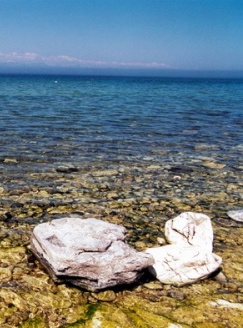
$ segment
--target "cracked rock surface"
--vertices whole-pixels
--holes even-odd
[[[170,245],[159,247],[150,248],[145,251],[153,256],[155,260],[155,264],[149,268],[150,272],[163,283],[179,286],[196,282],[206,278],[220,267],[222,260],[218,255],[212,253],[213,245],[213,231],[210,218],[204,214],[189,212],[185,212],[174,219],[167,221],[165,225],[165,236]]]
[[[175,218],[167,221],[165,225],[165,237],[167,241],[171,244],[182,244],[188,246],[197,246],[212,252],[213,235],[213,231],[210,218],[208,216],[201,213],[185,212]]]
[[[59,282],[66,281],[91,291],[96,291],[112,286],[131,283],[137,280],[143,269],[154,263],[152,256],[144,252],[138,252],[127,244],[125,242],[125,228],[121,226],[93,218],[88,219],[72,218],[62,218],[36,226],[31,237],[31,247],[33,252],[36,256],[46,268],[54,280]]]
[[[215,254],[205,251],[199,247],[194,246],[182,247],[178,247],[178,245],[167,245],[161,247],[151,248],[146,251],[151,254],[155,259],[155,264],[150,268],[150,272],[156,276],[162,283],[168,284],[172,284],[177,286],[181,286],[187,284],[193,283],[200,280],[207,278],[211,273],[218,269],[222,261],[220,257]]]

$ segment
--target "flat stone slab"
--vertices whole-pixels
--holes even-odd
[[[150,248],[145,251],[153,256],[155,260],[155,264],[153,266],[149,267],[149,271],[161,282],[165,284],[171,284],[176,286],[180,286],[188,284],[191,284],[206,278],[212,273],[218,269],[221,264],[222,260],[220,257],[214,254],[195,246],[181,247],[178,245],[167,245],[162,247]]]
[[[227,215],[232,219],[238,222],[243,222],[243,209],[239,210],[232,210],[227,212]]]
[[[143,270],[154,263],[153,257],[149,254],[144,252],[138,252],[127,244],[125,242],[125,228],[117,225],[106,222],[93,218],[88,219],[74,218],[62,218],[47,223],[43,223],[35,227],[31,239],[31,250],[47,269],[54,280],[58,282],[68,282],[91,291],[96,291],[112,286],[131,283],[137,280],[141,274]]]

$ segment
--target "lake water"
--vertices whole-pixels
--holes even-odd
[[[185,164],[203,156],[208,157],[213,156],[215,160],[223,160],[226,165],[233,166],[242,161],[243,139],[243,80],[217,79],[182,79],[115,77],[26,76],[0,76],[0,167],[5,173],[12,172],[12,166],[7,164],[15,161],[19,163],[13,170],[42,170],[47,167],[70,163],[80,166],[93,162],[105,164],[125,162],[132,163],[148,161],[152,163],[172,163],[179,160]]]

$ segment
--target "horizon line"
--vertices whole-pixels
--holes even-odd
[[[243,79],[243,70],[212,70],[190,69],[166,69],[144,68],[124,68],[104,67],[100,68],[94,67],[72,67],[54,66],[50,67],[45,65],[32,65],[28,66],[22,65],[0,65],[0,75],[31,75],[76,76],[100,76],[115,77],[113,76],[122,77],[160,77],[164,78],[168,77],[183,78],[220,78],[218,79],[228,78]]]

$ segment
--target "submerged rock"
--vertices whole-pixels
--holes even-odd
[[[223,299],[217,299],[219,300],[209,302],[209,306],[210,305],[214,307],[221,307],[227,309],[234,309],[243,310],[243,304],[241,303],[234,303],[227,301]]]
[[[210,217],[202,214],[186,212],[173,219],[166,222],[165,227],[165,236],[170,245],[147,249],[146,251],[154,257],[155,263],[153,266],[149,267],[150,272],[163,283],[179,286],[196,282],[207,277],[218,269],[222,262],[221,258],[215,254],[212,253],[213,233]]]
[[[232,219],[238,222],[243,222],[243,209],[239,210],[232,210],[227,212],[228,216]]]
[[[68,282],[91,291],[96,291],[112,286],[131,283],[137,280],[143,269],[153,264],[154,260],[150,254],[143,252],[138,252],[125,243],[125,228],[120,226],[92,218],[88,219],[72,218],[64,218],[51,221],[48,223],[43,223],[35,227],[31,240],[31,246],[32,250],[37,257],[47,269],[54,281],[61,282]]]

